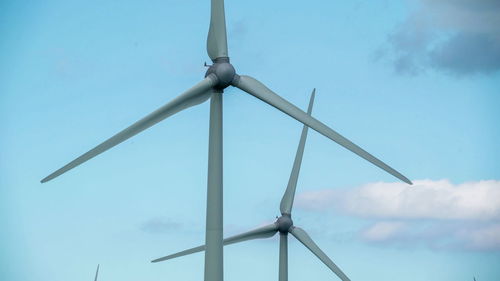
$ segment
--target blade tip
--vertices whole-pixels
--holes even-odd
[[[40,182],[42,183],[46,183],[46,182],[50,181],[56,177],[58,176],[54,174],[51,174],[41,180]]]

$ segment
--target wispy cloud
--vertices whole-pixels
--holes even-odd
[[[171,219],[163,217],[155,217],[157,218],[153,218],[146,221],[140,225],[140,229],[145,232],[154,234],[161,233],[172,233],[178,230],[182,227],[181,223],[174,221]]]
[[[405,228],[405,224],[401,222],[396,222],[388,221],[390,222],[382,221],[383,222],[378,222],[363,230],[362,233],[362,237],[367,240],[372,241],[384,241],[395,238],[403,232]]]
[[[500,181],[491,180],[453,184],[447,180],[416,180],[413,187],[402,183],[371,183],[351,190],[336,190],[330,189],[306,192],[298,195],[297,206],[308,210],[321,211],[335,210],[349,215],[367,219],[371,224],[360,230],[359,237],[365,241],[372,243],[416,244],[423,243],[435,248],[457,248],[473,250],[500,250]]]
[[[500,70],[500,2],[496,0],[410,0],[415,3],[416,8],[409,16],[393,33],[388,36],[388,47],[378,51],[376,57],[386,59],[391,62],[398,73],[411,74],[416,74],[429,67],[457,75],[463,75],[479,73],[492,73]]]
[[[418,219],[466,219],[483,220],[500,219],[500,181],[491,180],[487,181],[469,182],[455,185],[447,180],[434,181],[430,180],[417,180],[412,187],[403,183],[389,183],[381,182],[368,184],[352,190],[322,190],[303,193],[298,196],[297,203],[301,207],[309,209],[325,209],[336,208],[350,214],[368,218]]]
[[[374,244],[390,245],[394,245],[406,247],[411,247],[419,245],[423,245],[433,249],[444,250],[457,249],[461,249],[477,251],[500,251],[500,223],[491,222],[487,223],[455,222],[441,222],[391,221],[378,221],[361,230],[359,236],[363,241]]]
[[[243,40],[246,36],[248,32],[248,29],[246,21],[242,19],[235,21],[230,25],[229,34],[229,38],[236,41]]]

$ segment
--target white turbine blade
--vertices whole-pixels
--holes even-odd
[[[306,138],[307,140],[308,127],[304,124],[302,131],[293,166],[292,170],[286,190],[283,196],[280,204],[280,208],[281,214],[291,214],[291,212],[293,205],[296,188],[299,174],[305,146]],[[315,88],[311,95],[307,113],[309,115],[311,115],[315,94]]]
[[[386,164],[352,142],[324,124],[306,113],[297,107],[270,90],[265,85],[253,78],[248,76],[240,76],[234,81],[233,85],[263,101],[276,108],[299,121],[334,141],[342,146],[392,175],[401,180],[409,184],[413,184],[410,180],[397,171]]]
[[[99,270],[99,266],[98,264],[97,269],[95,274],[95,278],[94,281],[97,281],[98,277]]]
[[[295,237],[314,254],[326,265],[343,281],[351,281],[334,262],[323,252],[309,236],[303,229],[296,227],[292,227],[289,232]]]
[[[209,76],[188,90],[171,101],[115,135],[77,158],[54,172],[40,181],[43,183],[49,181],[70,170],[124,141],[176,113],[190,107],[201,103],[205,101],[210,97],[210,93],[209,89],[216,83],[217,78],[213,76]]]
[[[243,242],[248,240],[268,238],[276,234],[277,230],[277,226],[273,223],[244,233],[229,237],[223,240],[223,245],[228,245]],[[173,254],[160,258],[156,259],[152,261],[154,263],[171,259],[191,254],[198,252],[205,251],[205,244],[200,246],[189,249]]]
[[[199,252],[205,251],[205,245],[203,245],[195,247],[185,250],[169,255],[159,258],[155,259],[150,262],[155,263],[168,260],[171,259],[183,256],[188,255]]]
[[[209,31],[207,41],[207,52],[209,56],[213,61],[217,58],[222,57],[228,57],[227,36],[226,31],[226,27],[224,5],[224,0],[211,0],[211,14]]]

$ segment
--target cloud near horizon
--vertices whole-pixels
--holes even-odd
[[[153,234],[155,234],[172,233],[179,230],[182,226],[182,224],[171,219],[166,217],[156,217],[148,220],[144,222],[140,225],[140,229],[145,232]]]
[[[408,244],[421,242],[433,248],[456,248],[472,250],[500,250],[500,181],[490,180],[486,181],[468,182],[456,185],[447,180],[417,180],[412,187],[402,183],[390,183],[380,182],[367,184],[354,189],[344,190],[329,189],[305,192],[298,195],[297,200],[297,206],[304,209],[323,212],[333,210],[372,221],[370,225],[360,230],[359,237],[363,240],[370,243],[383,243]]]
[[[427,68],[431,68],[460,76],[479,73],[488,74],[500,71],[500,1],[494,0],[410,0],[416,7],[406,20],[389,35],[387,41],[388,47],[378,51],[376,55],[377,59],[389,59],[397,73],[414,75],[420,73]]]

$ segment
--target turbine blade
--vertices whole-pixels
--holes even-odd
[[[278,229],[277,225],[274,223],[272,223],[237,235],[232,236],[226,239],[224,239],[224,245],[235,244],[233,243],[238,243],[250,240],[268,238],[273,236],[277,233]]]
[[[410,180],[397,171],[392,168],[335,131],[316,119],[310,116],[266,87],[265,85],[253,78],[248,76],[240,76],[234,81],[233,85],[263,101],[285,113],[334,141],[354,153],[408,184],[413,184]]]
[[[202,246],[195,247],[185,250],[169,255],[159,258],[155,259],[150,262],[155,263],[168,260],[171,259],[183,256],[188,255],[199,252],[205,251],[205,245],[200,245]]]
[[[287,239],[288,237],[287,233],[280,233],[280,245],[279,266],[279,281],[287,281],[288,279],[288,243]]]
[[[213,62],[216,58],[223,57],[228,57],[227,37],[226,32],[225,14],[224,7],[224,0],[211,0],[211,14],[209,31],[207,41],[207,52],[209,56]]]
[[[223,138],[223,103],[222,92],[213,90],[210,105],[208,169],[206,217],[205,246],[205,262],[204,281],[210,281],[223,280]]]
[[[304,124],[302,131],[300,141],[297,150],[291,174],[289,180],[287,188],[283,196],[280,204],[280,208],[281,214],[291,214],[291,212],[293,205],[296,188],[299,174],[305,146],[306,138],[307,140],[308,127]],[[315,96],[315,88],[311,95],[308,109],[307,113],[310,117],[311,114]]]
[[[43,183],[49,181],[72,169],[124,141],[161,121],[170,116],[180,111],[203,102],[207,100],[210,96],[208,90],[215,84],[216,80],[213,76],[209,76],[188,90],[171,101],[115,135],[67,164],[40,181]]]
[[[309,236],[304,230],[298,227],[291,227],[290,233],[295,237],[314,254],[326,265],[343,281],[351,281],[333,262],[316,244]]]
[[[97,268],[94,281],[97,281],[98,278],[99,266],[98,264]]]
[[[223,240],[223,245],[228,245],[254,239],[261,239],[271,237],[278,231],[276,224],[273,223],[250,231],[227,238]],[[156,259],[152,261],[154,263],[171,259],[182,256],[187,255],[198,252],[205,251],[205,245],[202,245],[170,255],[160,258]]]

